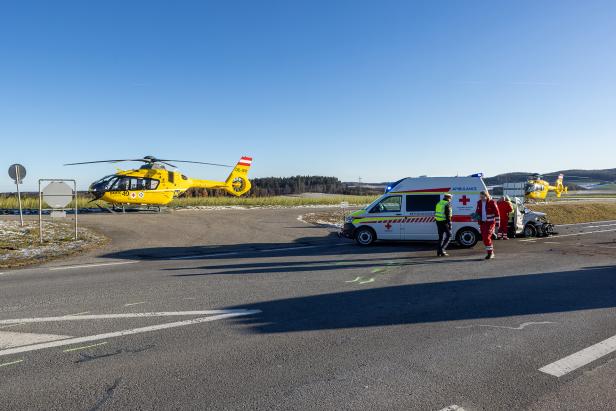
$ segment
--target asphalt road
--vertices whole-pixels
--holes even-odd
[[[0,409],[82,410],[115,409],[348,409],[489,410],[614,409],[616,405],[616,222],[559,227],[557,238],[496,242],[496,260],[484,262],[481,247],[470,250],[451,249],[449,259],[435,259],[430,245],[402,243],[361,248],[332,235],[332,229],[310,226],[297,220],[301,210],[183,211],[170,214],[84,215],[82,221],[114,239],[108,249],[35,268],[0,273]]]

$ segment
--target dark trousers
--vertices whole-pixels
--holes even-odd
[[[452,236],[450,223],[448,223],[445,221],[436,221],[439,239],[438,242],[438,253],[440,254],[445,252],[450,241]]]

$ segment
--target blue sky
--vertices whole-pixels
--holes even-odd
[[[468,174],[481,171],[489,175],[516,170],[543,172],[571,168],[614,168],[616,143],[616,1],[283,1],[245,1],[146,1],[4,2],[0,5],[0,167],[19,161],[28,168],[27,189],[35,188],[37,178],[58,177],[77,178],[83,188],[97,178],[115,171],[115,165],[61,167],[61,163],[150,155],[201,161],[232,163],[247,153],[255,158],[252,176],[333,175],[345,180],[392,181],[405,176]],[[227,170],[188,165],[181,169],[193,177],[224,178]],[[0,192],[15,189],[6,172],[1,170]]]

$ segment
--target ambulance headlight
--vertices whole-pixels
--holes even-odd
[[[351,216],[347,216],[344,221],[346,222],[344,223],[352,223],[353,221],[353,217]]]

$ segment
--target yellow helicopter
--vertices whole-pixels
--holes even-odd
[[[167,204],[190,188],[221,189],[234,196],[240,196],[247,193],[251,189],[251,184],[248,178],[248,172],[252,164],[252,157],[242,157],[235,167],[227,165],[194,161],[161,159],[150,156],[146,156],[140,159],[107,160],[64,164],[64,166],[99,163],[114,163],[131,161],[145,163],[138,169],[119,171],[112,175],[105,176],[90,185],[89,192],[94,196],[94,200],[102,200],[115,205],[129,204],[163,206]],[[176,168],[171,162],[191,163],[233,168],[225,182],[207,180],[193,179],[177,171],[165,169],[165,165]]]
[[[534,174],[528,178],[525,187],[525,196],[526,200],[537,201],[545,200],[549,192],[551,191],[555,192],[557,198],[560,198],[563,193],[568,194],[568,187],[564,186],[563,181],[563,174],[559,175],[554,186],[551,185],[538,174]]]

